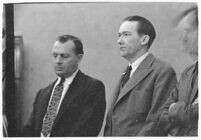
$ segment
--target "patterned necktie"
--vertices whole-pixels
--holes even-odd
[[[126,71],[122,79],[121,84],[121,88],[125,87],[124,86],[128,80],[130,76],[130,71],[131,73],[132,67],[130,66],[128,66]]]
[[[50,133],[55,119],[57,115],[57,111],[59,103],[61,99],[63,88],[63,83],[65,80],[63,77],[60,81],[60,82],[55,88],[51,99],[47,108],[47,112],[46,113],[43,120],[42,131],[41,131],[43,135],[43,136],[47,137]]]

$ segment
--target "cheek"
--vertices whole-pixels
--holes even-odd
[[[131,50],[133,45],[134,45],[134,41],[132,40],[127,40],[126,42],[127,48],[126,46],[127,50]]]
[[[73,69],[77,64],[77,63],[74,59],[70,59],[70,60],[65,61],[64,66],[65,64],[66,69]]]

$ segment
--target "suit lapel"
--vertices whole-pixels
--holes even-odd
[[[40,108],[39,106],[37,114],[37,119],[36,119],[39,123],[38,127],[41,128],[42,126],[42,124],[43,118],[47,110],[47,108],[51,94],[53,88],[56,81],[52,83],[45,89],[44,88],[44,93],[43,91],[41,95],[40,93],[39,102]],[[40,130],[42,129],[38,129],[36,130]]]
[[[111,97],[111,102],[110,100],[111,103],[109,107],[109,112],[111,112],[112,111],[115,104],[119,96],[120,90],[120,85],[121,87],[120,83],[121,84],[122,77],[123,79],[123,73],[119,81],[115,91],[113,97]]]
[[[189,75],[185,74],[182,76],[181,84],[180,84],[182,88],[180,89],[179,90],[179,94],[180,92],[179,97],[180,95],[179,100],[182,100],[188,102],[190,97],[190,94],[189,94],[191,91],[191,85],[189,84],[191,80],[191,77]]]
[[[193,90],[191,86],[191,85],[193,77],[193,75],[194,67],[192,68],[186,73],[184,73],[184,75],[182,77],[182,81],[181,86],[182,88],[180,90],[181,95],[184,95],[180,97],[182,99],[180,100],[184,100],[188,103],[191,103],[196,93],[198,88],[197,87],[197,82],[195,83],[196,85],[194,86]]]
[[[83,73],[80,72],[82,71],[78,71],[78,72],[73,81],[69,87],[67,91],[66,95],[65,95],[60,107],[56,118],[55,119],[52,130],[54,127],[56,123],[57,125],[57,123],[61,117],[62,115],[68,107],[72,102],[74,98],[79,98],[78,95],[80,95],[84,89],[85,86],[83,85],[87,84],[85,82],[85,78]]]
[[[193,86],[191,93],[190,100],[190,102],[191,104],[195,96],[198,91],[198,76]],[[195,70],[195,66],[194,64],[194,68],[191,74],[191,84],[193,79],[193,74]],[[189,85],[191,85],[190,83]]]
[[[125,85],[120,91],[119,97],[118,98],[115,104],[116,105],[124,96],[128,94],[131,89],[132,89],[137,85],[152,71],[151,66],[153,62],[155,59],[153,55],[151,54],[149,54],[142,62],[133,74],[132,76]]]
[[[192,103],[196,94],[198,91],[198,79],[197,79],[192,90],[192,94],[190,98],[190,103]]]

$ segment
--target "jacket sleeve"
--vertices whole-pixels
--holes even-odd
[[[140,136],[154,136],[163,135],[163,133],[158,126],[157,121],[158,123],[158,114],[160,113],[159,110],[164,103],[166,101],[170,94],[171,90],[173,90],[173,88],[175,88],[177,82],[176,77],[175,71],[170,67],[161,70],[158,75],[156,79],[154,84],[154,88],[152,97],[152,101],[150,110],[148,113],[145,124],[142,128],[138,134]]]
[[[182,83],[181,81],[183,80],[182,77],[184,76],[181,76],[181,80],[179,84],[177,86],[173,91],[165,104],[162,108],[162,112],[160,116],[159,123],[160,128],[167,134],[168,133],[175,135],[181,126],[182,127],[187,127],[191,125],[197,124],[198,116],[198,103],[187,104],[185,103],[187,102],[178,100],[179,99],[179,95],[178,88],[179,90],[179,85],[184,86],[188,86],[186,85],[181,85]],[[183,73],[182,75],[186,73],[186,70],[187,72],[189,68],[187,68]],[[174,103],[174,104],[169,110],[169,108],[172,103]]]
[[[195,123],[193,124],[197,123],[198,117],[198,103],[193,105],[191,104],[187,105],[184,101],[179,101],[169,110],[168,114],[169,118],[174,125],[184,126],[183,127],[190,125],[189,124]]]
[[[34,127],[35,129],[35,122],[36,112],[35,114],[36,110],[36,109],[35,105],[36,107],[38,97],[40,93],[40,90],[37,94],[33,104],[33,109],[29,118],[27,122],[23,128],[21,133],[20,136],[27,137],[34,137],[35,136],[34,131],[35,133]]]
[[[177,102],[178,100],[178,83],[176,87],[174,88],[176,89],[173,89],[170,95],[164,105],[161,107],[158,115],[159,117],[158,125],[159,127],[162,131],[164,135],[167,135],[169,130],[172,126],[172,122],[170,120],[168,116],[169,110],[170,105],[173,103]]]
[[[84,107],[83,111],[80,116],[78,121],[74,127],[73,130],[75,130],[72,135],[79,136],[98,136],[99,133],[101,129],[104,117],[106,105],[105,94],[105,88],[102,82],[98,81],[96,81],[90,86],[89,86],[86,92],[88,97],[85,99],[84,100]]]

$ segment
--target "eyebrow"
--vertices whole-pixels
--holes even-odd
[[[122,32],[118,32],[121,33],[129,33],[131,31],[124,31]]]
[[[125,31],[117,33],[120,35],[121,34],[128,33],[132,33],[129,31]]]

